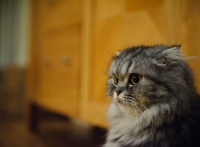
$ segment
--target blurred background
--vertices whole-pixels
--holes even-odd
[[[110,62],[111,58],[118,50],[135,45],[144,45],[165,44],[170,45],[181,44],[181,50],[185,55],[197,57],[193,60],[189,61],[189,63],[194,72],[197,90],[200,92],[200,77],[198,76],[200,72],[200,51],[199,47],[200,29],[200,1],[198,0],[87,0],[0,0],[0,147],[50,147],[65,146],[70,147],[83,146],[87,147],[100,146],[104,143],[107,129],[109,125],[106,118],[106,114],[110,100],[106,95],[106,91],[107,69]]]

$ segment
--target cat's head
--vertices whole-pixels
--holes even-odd
[[[121,111],[135,115],[139,115],[145,111],[145,110],[150,109],[155,106],[159,107],[167,111],[162,111],[163,115],[178,115],[187,112],[189,100],[188,95],[188,91],[192,91],[194,89],[193,80],[190,69],[185,61],[185,59],[180,53],[180,46],[154,45],[156,46],[142,46],[132,47],[121,51],[114,57],[110,66],[109,72],[108,89],[108,95],[113,98],[113,102],[118,106]]]

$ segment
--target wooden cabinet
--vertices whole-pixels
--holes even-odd
[[[169,45],[176,44],[182,44],[182,49],[185,54],[192,56],[200,56],[199,48],[200,44],[198,40],[200,32],[199,25],[200,20],[199,13],[200,2],[196,0],[155,0],[149,1],[143,0],[139,1],[129,0],[121,0],[117,1],[111,0],[46,0],[32,0],[32,30],[31,59],[28,80],[28,103],[33,102],[43,107],[69,116],[78,118],[93,125],[108,127],[106,116],[107,109],[110,99],[106,95],[106,90],[107,70],[111,57],[119,50],[134,45],[139,45],[144,44],[148,45],[164,43]],[[197,88],[200,90],[200,78],[198,74],[200,70],[199,64],[200,58],[190,61],[190,66],[194,69]]]
[[[65,26],[65,28],[60,28],[56,29],[56,32],[48,32],[48,35],[43,38],[42,42],[42,46],[40,51],[40,57],[38,73],[38,80],[37,102],[49,108],[62,112],[66,113],[72,116],[77,116],[78,112],[78,86],[79,56],[79,43],[80,37],[79,28],[80,30],[79,24],[70,24],[69,26]]]
[[[78,108],[79,100],[78,102],[79,88],[79,78],[80,52],[80,29],[81,25],[80,12],[80,0],[50,0],[52,1],[44,0],[33,0],[32,3],[33,12],[32,13],[32,47],[31,52],[32,56],[31,60],[33,60],[30,68],[35,68],[34,73],[29,72],[29,75],[32,74],[32,83],[36,81],[34,89],[35,93],[31,100],[38,105],[47,109],[69,116],[78,117]]]

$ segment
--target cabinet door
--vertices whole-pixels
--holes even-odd
[[[90,88],[89,95],[83,104],[82,118],[91,123],[106,127],[108,126],[106,115],[110,99],[106,95],[107,76],[108,66],[113,55],[119,50],[132,45],[148,44],[161,43],[168,43],[168,40],[166,40],[165,28],[166,26],[164,9],[164,5],[163,1],[158,0],[154,0],[153,8],[151,2],[145,1],[134,1],[130,0],[122,1],[116,1],[98,0],[90,4],[93,8],[91,13],[93,14],[90,19],[93,30],[91,34],[91,55],[92,55],[90,59],[92,63],[90,66],[90,85],[87,86]]]
[[[200,1],[193,0],[189,1],[190,0],[184,0],[182,3],[182,25],[181,23],[182,29],[182,48],[184,52],[187,56],[196,57],[192,60],[189,60],[189,64],[191,67],[194,73],[195,79],[195,83],[198,91],[200,94],[200,75],[199,77],[200,71],[200,65],[199,67],[200,61],[200,40],[199,42],[200,34],[200,27],[199,22],[200,24],[200,18],[198,14],[200,14],[200,8],[199,10],[200,5]]]
[[[38,63],[38,78],[37,97],[36,102],[43,107],[67,115],[75,117],[78,115],[78,94],[79,90],[78,86],[79,82],[78,75],[79,68],[80,28],[80,0],[53,0],[51,1],[45,1],[41,2],[41,8],[40,10],[42,19],[38,20],[41,26],[41,34],[39,42],[41,46],[37,50],[39,60]],[[77,19],[73,19],[74,16]]]
[[[197,28],[198,23],[195,19],[198,11],[199,2],[195,3],[195,1],[193,0],[193,4],[188,5],[188,1],[184,0],[181,4],[179,0],[158,0],[148,1],[144,0],[138,1],[129,0],[119,1],[97,0],[87,4],[92,8],[90,12],[88,11],[89,24],[93,31],[87,33],[90,41],[90,45],[84,44],[86,49],[87,45],[90,49],[90,57],[88,62],[89,76],[88,80],[90,84],[87,84],[89,90],[89,94],[85,96],[82,107],[82,112],[81,114],[82,118],[91,123],[107,127],[106,114],[110,98],[106,97],[106,86],[108,66],[112,57],[118,50],[135,45],[140,45],[166,44],[170,45],[177,44],[182,44],[183,52],[189,53],[193,52],[197,53],[198,40],[194,40],[188,39],[188,34],[192,38],[189,31],[184,35],[185,30],[182,30],[181,26],[185,26],[187,30],[194,30],[191,27]],[[188,15],[187,19],[192,20],[193,24],[189,26],[190,21],[182,21],[182,17]],[[189,40],[193,51],[189,51],[186,47],[189,47]],[[198,38],[198,28],[194,34]],[[195,8],[193,13],[188,10],[193,8]],[[195,71],[200,70],[197,67]],[[196,44],[192,44],[193,41]]]

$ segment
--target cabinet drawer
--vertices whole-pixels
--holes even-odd
[[[77,116],[78,104],[78,77],[79,63],[78,65],[79,59],[79,23],[75,24],[60,28],[55,31],[49,31],[44,37],[42,41],[42,47],[40,51],[39,71],[38,76],[39,74],[39,85],[37,95],[37,101],[38,103],[56,111],[73,116]]]

